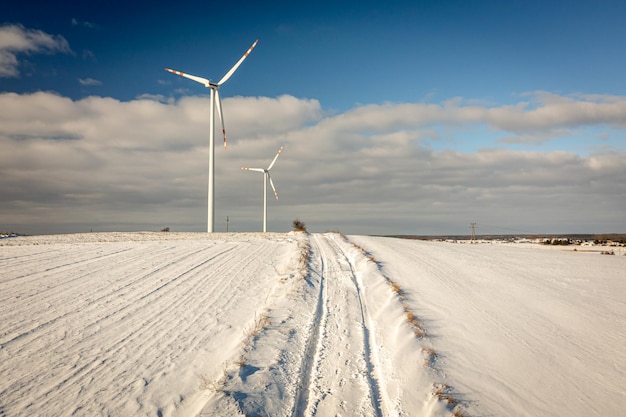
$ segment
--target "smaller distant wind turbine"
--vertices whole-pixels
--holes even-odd
[[[263,232],[267,232],[267,180],[269,179],[270,184],[273,190],[276,200],[278,200],[278,195],[269,172],[274,165],[276,161],[283,149],[283,146],[281,146],[276,155],[270,164],[267,169],[257,168],[252,168],[242,167],[241,170],[255,171],[263,173],[263,195],[264,199],[263,220]]]

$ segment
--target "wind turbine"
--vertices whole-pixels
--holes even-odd
[[[208,209],[207,232],[212,234],[214,227],[214,135],[215,113],[216,108],[222,127],[222,131],[224,143],[224,151],[226,148],[226,135],[219,92],[219,87],[227,81],[233,74],[258,43],[258,38],[233,67],[216,83],[207,79],[167,68],[165,70],[174,74],[190,79],[199,83],[210,89],[210,122],[209,151],[209,169],[208,192]]]
[[[263,194],[264,198],[263,221],[263,232],[267,232],[267,180],[269,179],[270,184],[273,190],[276,200],[278,200],[278,195],[269,172],[274,165],[282,150],[283,150],[283,146],[281,146],[278,151],[276,155],[270,164],[267,169],[257,168],[251,168],[243,167],[240,169],[244,170],[261,172],[264,174],[263,179]]]

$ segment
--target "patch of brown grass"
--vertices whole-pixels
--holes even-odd
[[[392,291],[398,298],[401,302],[407,301],[406,300],[406,294],[404,290],[397,283],[391,279],[387,277],[385,277],[386,281],[390,286]]]
[[[445,402],[452,413],[451,416],[456,417],[465,417],[465,412],[461,407],[458,400],[453,397],[451,393],[452,389],[445,384],[435,383],[433,385],[434,389],[432,395],[436,396],[439,401]]]
[[[311,254],[311,249],[310,242],[307,237],[307,240],[303,239],[298,241],[299,254],[298,257],[297,273],[301,279],[306,279],[308,272],[308,268],[310,260]]]
[[[390,280],[387,281],[390,283],[391,289],[393,292],[399,295],[402,294],[402,290],[397,283],[394,282]]]
[[[406,318],[408,323],[413,329],[413,331],[416,337],[421,338],[425,337],[426,333],[423,324],[417,317],[410,309],[405,309],[406,313]]]
[[[435,389],[432,394],[436,396],[441,401],[445,402],[449,405],[453,407],[458,403],[449,393],[450,387],[444,384],[435,384]]]
[[[360,251],[367,259],[376,264],[378,264],[378,262],[374,256],[363,248],[363,247],[355,243],[350,241],[345,235],[341,234],[341,237],[347,242]]]

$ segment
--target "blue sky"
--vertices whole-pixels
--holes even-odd
[[[161,69],[165,66],[180,66],[218,79],[256,38],[260,39],[254,63],[242,68],[227,90],[231,95],[274,96],[284,94],[317,99],[325,106],[342,112],[358,104],[428,100],[440,101],[458,96],[509,103],[516,101],[518,94],[537,90],[566,94],[579,92],[626,95],[626,83],[622,76],[625,63],[623,17],[626,13],[626,5],[618,1],[516,1],[392,2],[383,5],[378,2],[192,2],[180,5],[170,2],[140,2],[128,4],[112,2],[68,3],[58,6],[11,3],[3,7],[4,23],[14,23],[64,37],[69,43],[72,54],[34,55],[23,57],[33,64],[21,69],[25,76],[18,79],[0,79],[0,89],[7,91],[33,91],[49,89],[74,98],[95,94],[129,100],[146,93],[171,95],[173,86],[161,82],[187,87],[183,80],[171,81]],[[96,86],[82,86],[77,79],[95,79],[103,84]]]
[[[14,109],[1,116],[0,143],[5,152],[0,192],[9,197],[0,204],[0,228],[35,233],[103,229],[154,229],[165,223],[175,230],[204,230],[206,172],[201,165],[207,148],[208,91],[198,84],[163,71],[166,66],[218,81],[257,38],[258,46],[221,90],[232,152],[217,155],[217,216],[239,219],[239,230],[256,230],[261,207],[256,182],[234,169],[271,159],[280,145],[287,145],[274,174],[291,179],[279,202],[270,202],[269,226],[278,232],[289,228],[292,217],[301,217],[317,230],[340,229],[348,233],[466,233],[470,222],[477,222],[486,234],[507,226],[523,232],[594,232],[625,231],[626,105],[625,2],[579,1],[244,2],[65,2],[61,6],[43,2],[4,4],[0,24],[0,92],[3,105]],[[78,154],[93,158],[94,164],[67,170],[41,162]],[[154,174],[153,156],[161,158],[158,168],[170,170],[177,181],[132,183],[138,174]],[[119,169],[105,157],[126,150],[125,163],[137,169]],[[198,159],[198,172],[175,166],[177,160]],[[89,171],[94,180],[68,189],[66,184]],[[165,123],[178,124],[189,138],[167,133]],[[44,171],[55,180],[45,186],[34,186]],[[554,207],[559,198],[568,208],[565,215]],[[190,195],[179,195],[181,181],[188,185]]]

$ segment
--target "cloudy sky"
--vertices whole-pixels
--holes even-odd
[[[281,200],[268,197],[268,230],[286,232],[297,217],[312,231],[338,230],[351,234],[469,234],[472,221],[478,224],[478,233],[591,233],[626,232],[626,48],[626,3],[618,0],[522,1],[282,1],[96,2],[52,4],[48,1],[10,2],[3,6],[0,23],[0,232],[46,233],[153,230],[206,231],[209,91],[200,84],[164,71],[165,66],[218,81],[257,38],[257,47],[221,90],[229,147],[224,152],[217,133],[215,231],[225,231],[228,216],[231,231],[256,231],[262,228],[262,175],[239,167],[266,167],[282,144],[286,147],[271,172]]]

